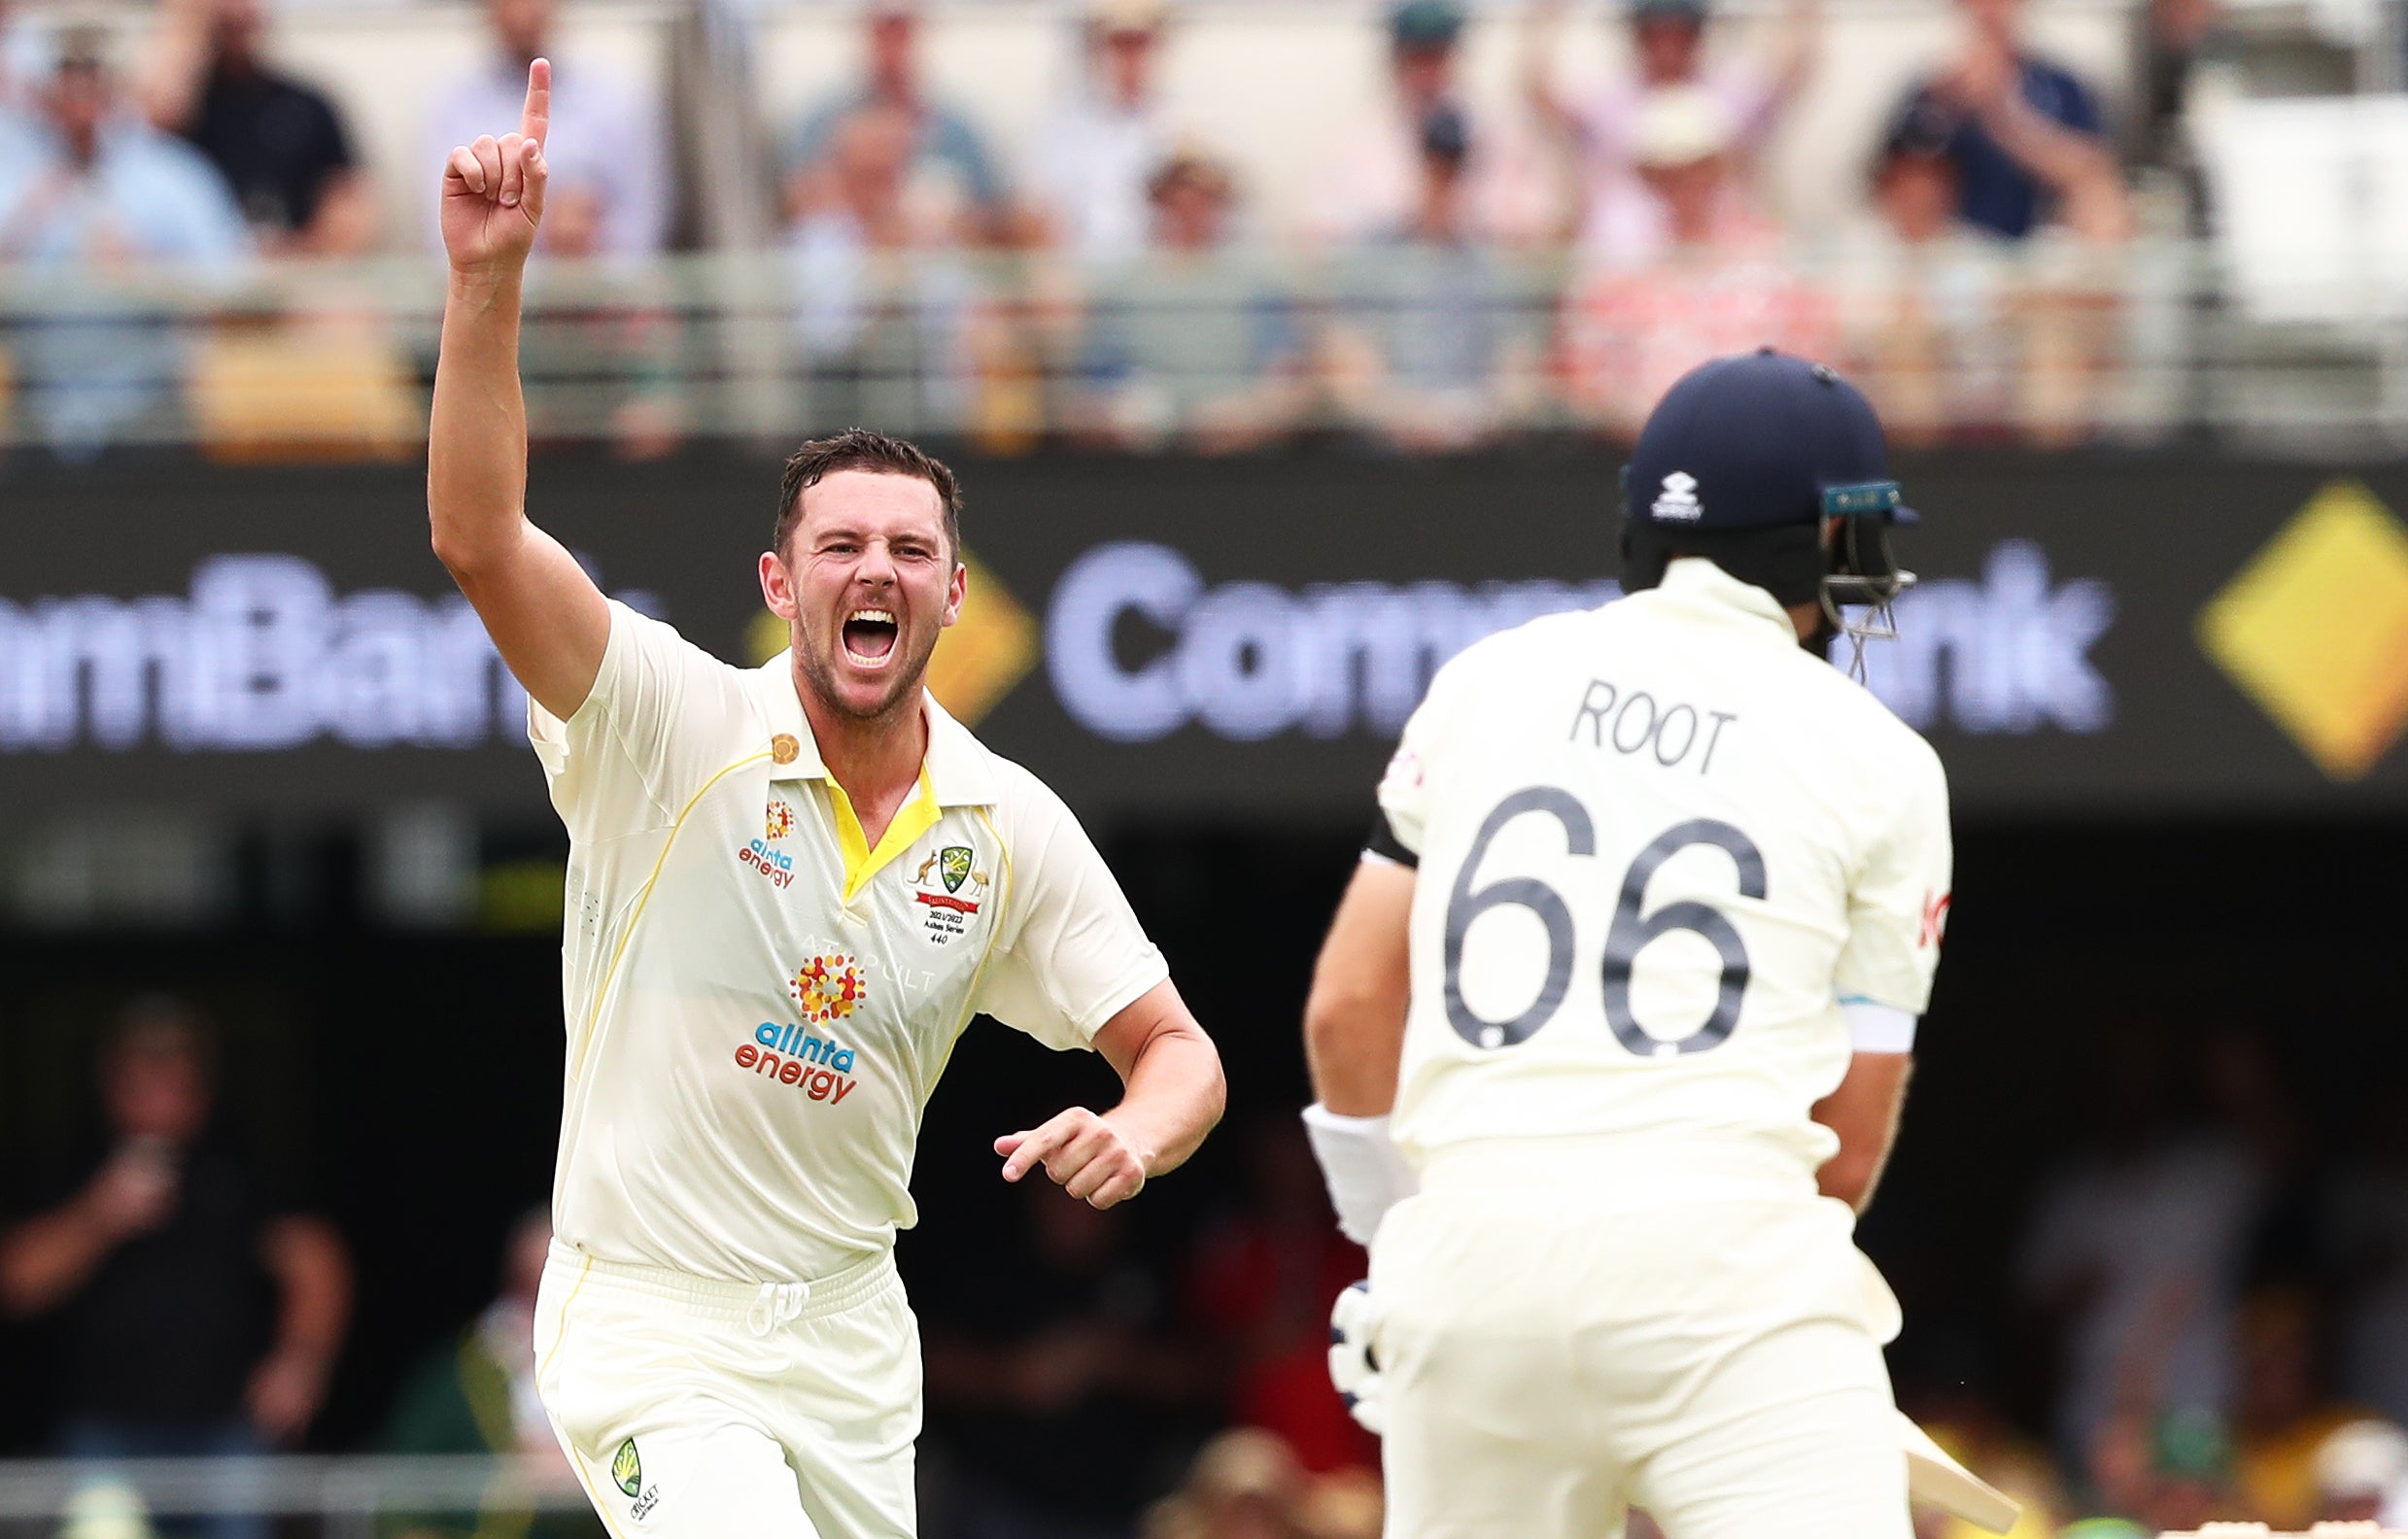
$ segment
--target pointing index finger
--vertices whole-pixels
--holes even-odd
[[[548,59],[539,57],[531,62],[520,133],[539,146],[543,145],[548,131],[552,67]]]

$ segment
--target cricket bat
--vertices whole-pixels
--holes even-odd
[[[1991,1533],[2006,1534],[2013,1527],[2021,1513],[2020,1504],[1966,1470],[1909,1419],[1899,1412],[1896,1424],[1908,1463],[1909,1494]]]

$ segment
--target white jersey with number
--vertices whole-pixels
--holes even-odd
[[[596,1256],[740,1283],[820,1279],[881,1252],[915,1216],[908,1186],[921,1112],[962,1029],[982,1010],[1056,1048],[1087,1047],[1103,1023],[1168,975],[1112,875],[1067,807],[1027,771],[990,753],[929,698],[924,771],[875,850],[819,757],[784,655],[757,670],[732,667],[615,601],[608,646],[590,697],[567,723],[534,706],[530,730],[571,840],[563,953],[568,1060],[553,1211],[560,1240]]]
[[[1482,641],[1445,666],[1408,725],[1379,791],[1393,854],[1419,866],[1411,921],[1411,1001],[1393,1132],[1412,1159],[1483,1140],[1626,1135],[1755,1143],[1818,1168],[1838,1147],[1808,1110],[1842,1078],[1853,1048],[1851,1017],[1884,1049],[1903,1049],[1928,998],[1950,890],[1950,847],[1944,773],[1931,748],[1860,686],[1805,649],[1772,597],[1700,559],[1673,561],[1661,586],[1590,611],[1546,617]]]

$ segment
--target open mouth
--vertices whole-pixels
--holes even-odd
[[[899,633],[898,625],[891,613],[882,609],[868,608],[856,611],[845,619],[842,632],[844,650],[855,664],[869,667],[882,667],[894,653]]]

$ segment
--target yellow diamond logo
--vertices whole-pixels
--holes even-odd
[[[2380,500],[2357,482],[2342,480],[2324,486],[2201,614],[2198,633],[2203,649],[2330,777],[2349,781],[2366,775],[2408,729],[2408,531]]]
[[[995,706],[1033,668],[1039,654],[1036,623],[1011,592],[966,550],[962,556],[969,574],[967,594],[957,623],[944,633],[929,664],[926,683],[946,711],[965,723],[975,724]],[[789,640],[786,623],[765,609],[747,629],[747,645],[755,663],[765,663],[787,648]]]

